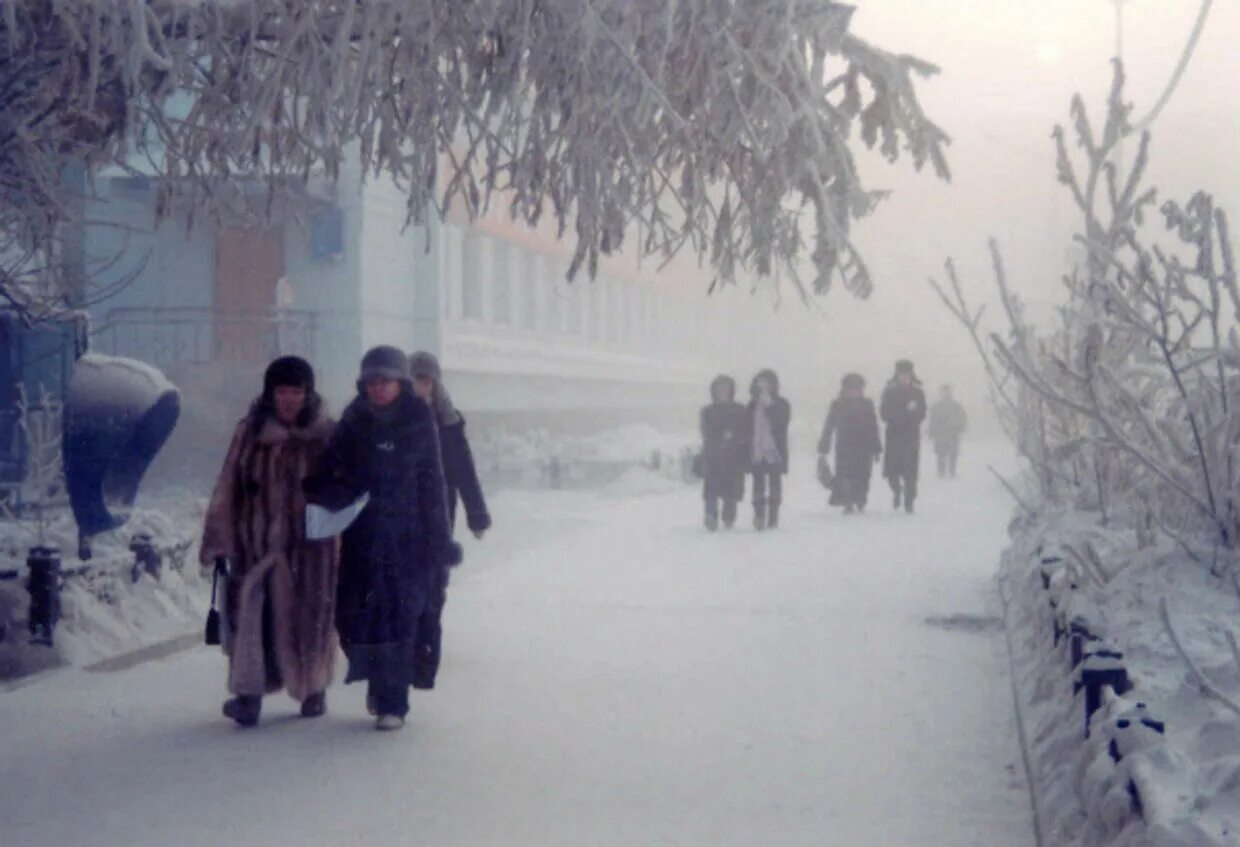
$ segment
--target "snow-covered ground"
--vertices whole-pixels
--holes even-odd
[[[445,660],[436,692],[415,694],[409,726],[399,735],[376,734],[364,712],[362,687],[332,688],[328,717],[304,722],[286,697],[269,698],[260,729],[240,731],[220,716],[224,660],[204,647],[118,672],[60,671],[0,695],[0,845],[36,845],[421,844],[454,845],[882,845],[1020,847],[1032,844],[1028,794],[1023,781],[993,579],[1012,505],[978,460],[966,461],[965,478],[947,485],[928,480],[917,517],[892,514],[884,489],[876,486],[873,513],[858,519],[827,512],[808,463],[792,476],[781,530],[706,535],[696,489],[624,477],[605,491],[509,491],[492,498],[497,527],[480,543],[468,540],[466,564],[456,571],[446,616]]]

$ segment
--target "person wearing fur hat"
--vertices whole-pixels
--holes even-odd
[[[824,456],[831,452],[834,441],[836,473],[829,505],[842,506],[846,515],[864,511],[867,502],[873,465],[877,462],[882,452],[877,415],[873,401],[864,396],[865,380],[860,374],[850,373],[843,378],[839,397],[833,401],[824,424],[818,447],[819,454]]]
[[[753,486],[754,526],[759,531],[776,528],[782,497],[782,477],[788,471],[788,432],[790,424],[791,411],[789,402],[779,395],[779,378],[773,370],[764,369],[755,376],[750,387],[751,399],[748,408]]]
[[[465,419],[455,407],[442,379],[442,371],[436,356],[424,351],[419,351],[409,356],[415,394],[430,406],[438,425],[441,451],[447,490],[449,522],[454,528],[458,499],[463,503],[467,527],[480,540],[492,524],[466,433]],[[428,602],[418,622],[418,672],[413,683],[415,688],[426,690],[433,689],[440,661],[442,644],[442,615],[446,600],[449,573],[445,570],[439,583],[433,586]]]
[[[898,509],[902,504],[907,512],[912,513],[918,489],[920,450],[920,430],[927,413],[926,397],[910,360],[901,360],[896,363],[895,375],[885,388],[881,403],[881,416],[886,426],[884,474],[892,489],[894,507]]]
[[[222,646],[229,659],[227,687],[234,696],[224,704],[224,714],[244,727],[258,723],[263,695],[283,688],[300,703],[303,717],[317,717],[326,711],[325,690],[331,681],[337,643],[333,619],[338,565],[338,541],[308,541],[304,534],[305,501],[301,486],[322,455],[334,424],[322,411],[311,366],[298,357],[277,358],[267,369],[262,392],[235,431],[209,504],[200,551],[200,563],[224,571]]]
[[[731,376],[721,375],[713,380],[710,386],[711,403],[700,410],[700,429],[703,441],[701,463],[706,529],[713,532],[718,528],[722,500],[722,520],[725,528],[731,529],[737,517],[737,505],[744,496],[744,481],[748,460],[748,411],[735,400],[736,384]]]
[[[309,501],[338,511],[367,493],[370,499],[342,536],[336,615],[337,630],[349,665],[345,682],[367,681],[367,702],[380,730],[400,729],[408,712],[408,689],[419,678],[421,662],[417,637],[418,622],[449,567],[460,562],[460,549],[451,536],[438,431],[431,408],[415,395],[406,355],[395,347],[381,346],[368,351],[361,362],[357,396],[344,412],[314,475],[304,483]]]

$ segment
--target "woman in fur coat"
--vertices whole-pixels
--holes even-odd
[[[259,719],[263,695],[283,688],[300,703],[303,717],[318,717],[326,710],[325,690],[331,681],[337,641],[333,621],[339,545],[334,541],[309,541],[304,538],[305,504],[301,483],[321,457],[333,424],[322,412],[310,365],[297,357],[283,357],[271,363],[265,374],[263,391],[235,432],[208,507],[200,553],[201,565],[225,568],[223,648],[229,658],[228,689],[235,696],[224,704],[224,714],[242,726],[253,726]]]
[[[460,549],[451,538],[437,426],[430,407],[414,394],[408,360],[401,350],[385,346],[372,349],[363,357],[357,396],[343,414],[314,475],[304,484],[310,501],[337,511],[369,493],[369,502],[343,534],[337,597],[337,630],[350,666],[345,682],[368,681],[368,707],[377,717],[378,730],[399,730],[408,711],[408,688],[419,679],[418,623],[449,567],[460,562]]]
[[[442,371],[436,356],[420,350],[409,356],[415,394],[430,406],[438,426],[447,493],[449,521],[454,530],[458,499],[464,507],[466,523],[471,533],[480,540],[492,524],[466,433],[465,419],[456,408],[442,381]],[[444,568],[441,580],[433,585],[426,606],[418,622],[416,667],[413,688],[425,690],[433,689],[441,659],[442,639],[442,617],[449,578],[448,570]]]

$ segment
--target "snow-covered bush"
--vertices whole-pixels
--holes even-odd
[[[1065,293],[1056,329],[1040,332],[1027,321],[1021,303],[1008,284],[997,245],[990,243],[1008,331],[983,341],[982,312],[970,310],[949,262],[950,292],[935,284],[945,302],[972,334],[991,378],[993,397],[1011,436],[1036,472],[1042,497],[1099,512],[1103,520],[1131,525],[1143,547],[1162,532],[1195,557],[1226,565],[1240,546],[1236,456],[1240,427],[1240,335],[1240,297],[1226,216],[1207,193],[1198,192],[1184,205],[1168,200],[1155,210],[1157,192],[1144,184],[1151,136],[1142,132],[1137,155],[1125,171],[1115,160],[1115,148],[1130,131],[1122,68],[1117,63],[1105,123],[1098,134],[1079,96],[1072,101],[1072,133],[1084,162],[1075,162],[1062,127],[1056,129],[1058,177],[1071,193],[1084,221],[1078,239],[1085,259],[1064,281]],[[1164,227],[1160,233],[1150,223],[1156,212]]]

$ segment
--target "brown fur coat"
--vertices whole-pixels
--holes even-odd
[[[228,687],[233,694],[264,694],[284,688],[297,701],[324,689],[331,682],[337,646],[334,617],[339,541],[308,541],[304,539],[305,509],[302,480],[312,471],[334,426],[330,420],[322,417],[304,429],[289,429],[269,418],[256,436],[248,419],[242,422],[235,432],[208,508],[200,554],[202,565],[211,565],[218,556],[228,558],[231,570],[223,598],[223,647],[230,660]],[[264,638],[263,608],[270,602],[269,634]]]

